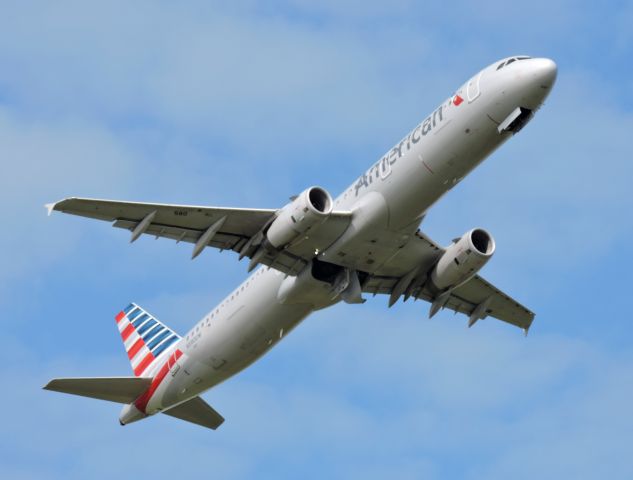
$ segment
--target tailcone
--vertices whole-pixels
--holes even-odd
[[[126,404],[122,409],[119,417],[119,421],[122,426],[142,419],[147,417],[147,415],[141,411],[133,404]]]

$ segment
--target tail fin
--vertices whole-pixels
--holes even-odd
[[[119,313],[115,318],[135,376],[150,376],[155,366],[161,364],[159,357],[168,355],[181,337],[139,306],[132,303]]]

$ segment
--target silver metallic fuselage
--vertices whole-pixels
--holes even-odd
[[[334,209],[352,211],[354,215],[350,226],[332,246],[317,255],[320,260],[336,259],[339,265],[356,256],[372,255],[373,265],[379,266],[398,254],[398,249],[415,232],[427,210],[492,152],[510,137],[511,133],[500,133],[498,127],[518,106],[535,112],[544,101],[556,78],[556,66],[551,60],[539,58],[515,61],[499,70],[500,61],[482,70],[458,90],[335,200]],[[329,285],[310,278],[309,268],[295,278],[262,266],[184,336],[177,347],[183,354],[171,367],[169,373],[151,397],[145,409],[145,414],[153,414],[187,400],[229,378],[255,361],[284,337],[311,312],[335,304]],[[373,237],[386,230],[398,233],[399,242],[371,252]]]

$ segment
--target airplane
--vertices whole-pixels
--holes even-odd
[[[209,247],[232,251],[249,260],[248,271],[257,270],[182,337],[137,304],[131,303],[114,317],[135,376],[96,378],[60,378],[51,380],[44,389],[122,403],[121,426],[161,413],[215,430],[225,419],[201,398],[200,394],[238,373],[264,355],[312,312],[343,302],[354,304],[365,302],[364,294],[387,294],[389,307],[400,299],[421,299],[430,303],[430,318],[444,307],[468,316],[468,327],[489,316],[522,328],[527,335],[535,314],[477,274],[495,253],[495,240],[484,228],[473,228],[444,248],[418,229],[429,209],[482,161],[529,122],[549,94],[557,77],[557,66],[551,59],[516,56],[500,60],[476,73],[370,167],[334,200],[325,188],[310,186],[281,209],[247,209],[129,202],[70,197],[46,206],[49,214],[55,211],[112,222],[113,226],[131,231],[131,243],[144,234],[193,244],[192,260]]]

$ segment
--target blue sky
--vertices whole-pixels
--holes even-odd
[[[441,3],[346,1],[198,2],[0,2],[0,198],[5,207],[1,240],[0,299],[3,311],[1,477],[18,479],[207,476],[218,478],[458,478],[469,479],[632,478],[633,364],[630,300],[633,264],[628,252],[633,202],[630,137],[633,130],[633,3],[534,0],[529,6],[499,1]],[[246,276],[246,265],[231,254],[207,251],[192,263],[188,246],[143,238],[130,247],[127,235],[104,224],[61,215],[46,217],[43,204],[69,195],[242,207],[277,207],[309,185],[318,184],[337,194],[477,70],[500,58],[517,54],[551,57],[560,66],[557,87],[535,120],[439,203],[425,221],[424,230],[443,244],[475,225],[490,229],[497,241],[497,253],[483,274],[538,313],[529,337],[490,319],[466,330],[466,319],[444,311],[429,322],[426,305],[406,303],[387,310],[385,297],[372,299],[362,306],[341,305],[308,318],[292,335],[247,371],[204,395],[228,420],[216,433],[162,416],[121,429],[117,405],[40,391],[50,377],[128,375],[130,370],[112,316],[129,301],[136,301],[182,333]]]

